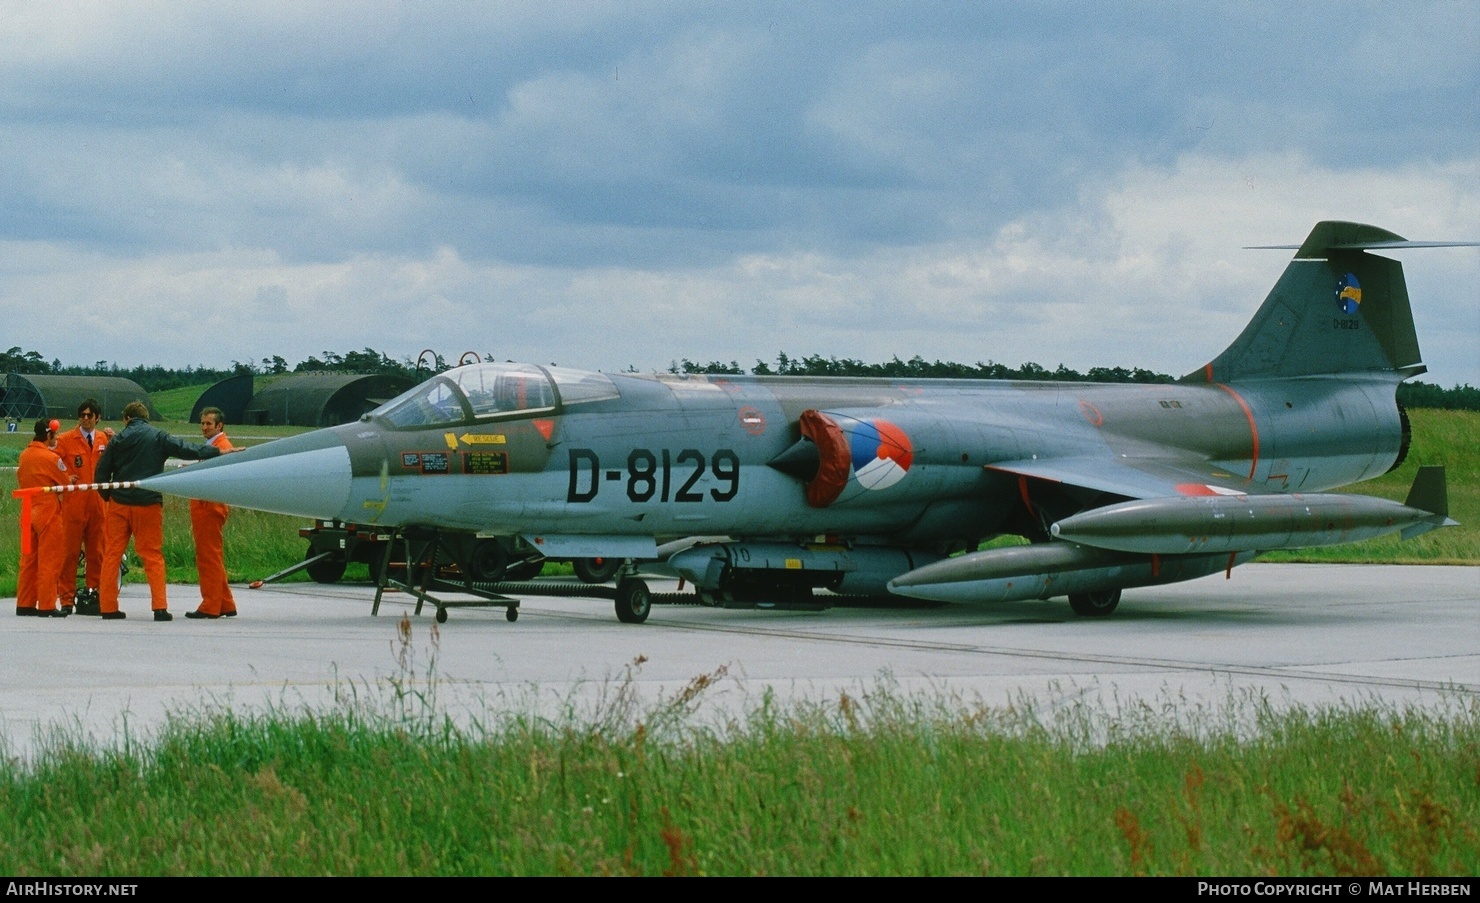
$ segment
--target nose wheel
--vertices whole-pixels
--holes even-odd
[[[615,602],[615,612],[618,620],[624,623],[643,623],[650,613],[652,604],[652,595],[646,583],[641,579],[629,577],[621,580],[617,587]]]

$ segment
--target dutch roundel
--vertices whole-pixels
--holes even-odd
[[[912,463],[913,451],[909,438],[898,426],[881,419],[855,421],[849,425],[849,446],[854,474],[861,485],[868,490],[883,490],[898,483],[908,472]]]

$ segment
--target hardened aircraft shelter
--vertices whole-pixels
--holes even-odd
[[[234,376],[215,384],[200,396],[192,412],[192,420],[198,420],[200,412],[208,407],[220,408],[228,424],[321,427],[327,427],[357,420],[364,414],[412,386],[414,381],[405,377],[385,374],[351,374],[335,372],[308,372],[257,377],[247,374]]]
[[[32,420],[46,417],[64,421],[75,417],[78,405],[85,399],[94,398],[102,407],[103,420],[122,421],[123,409],[130,402],[139,401],[145,404],[152,420],[158,420],[160,416],[148,393],[134,381],[121,377],[79,376],[9,373],[0,389],[0,417],[9,420]]]

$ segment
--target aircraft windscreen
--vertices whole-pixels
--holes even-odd
[[[417,386],[377,408],[371,415],[381,417],[398,427],[409,428],[457,423],[470,419],[456,386],[445,378],[440,376]]]
[[[400,428],[434,427],[492,417],[554,410],[557,404],[555,386],[544,370],[530,365],[507,363],[480,363],[450,370],[384,404],[371,413]],[[594,380],[573,380],[571,386],[577,401],[616,396],[615,388],[604,376],[581,373]]]

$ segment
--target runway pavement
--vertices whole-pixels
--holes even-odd
[[[12,755],[29,756],[52,731],[108,745],[147,736],[169,716],[220,707],[243,710],[326,708],[350,699],[384,706],[434,695],[437,708],[462,721],[520,709],[546,714],[609,711],[624,677],[641,706],[672,699],[701,674],[718,677],[701,698],[700,717],[726,718],[758,705],[767,688],[778,701],[862,698],[877,689],[990,706],[1029,703],[1047,715],[1084,702],[1110,712],[1214,712],[1240,700],[1263,699],[1277,706],[1377,703],[1453,711],[1480,698],[1480,568],[1252,564],[1222,575],[1173,586],[1128,591],[1110,619],[1075,618],[1064,600],[932,608],[835,608],[822,612],[785,612],[656,605],[646,625],[619,624],[608,600],[526,597],[514,624],[499,610],[454,609],[447,624],[435,625],[431,610],[410,619],[409,640],[401,640],[398,626],[412,607],[406,596],[388,595],[378,617],[371,617],[372,586],[297,584],[236,591],[241,617],[214,621],[185,620],[198,599],[194,586],[170,586],[174,622],[151,621],[145,586],[126,586],[122,604],[128,620],[15,618],[0,618],[0,730]]]

